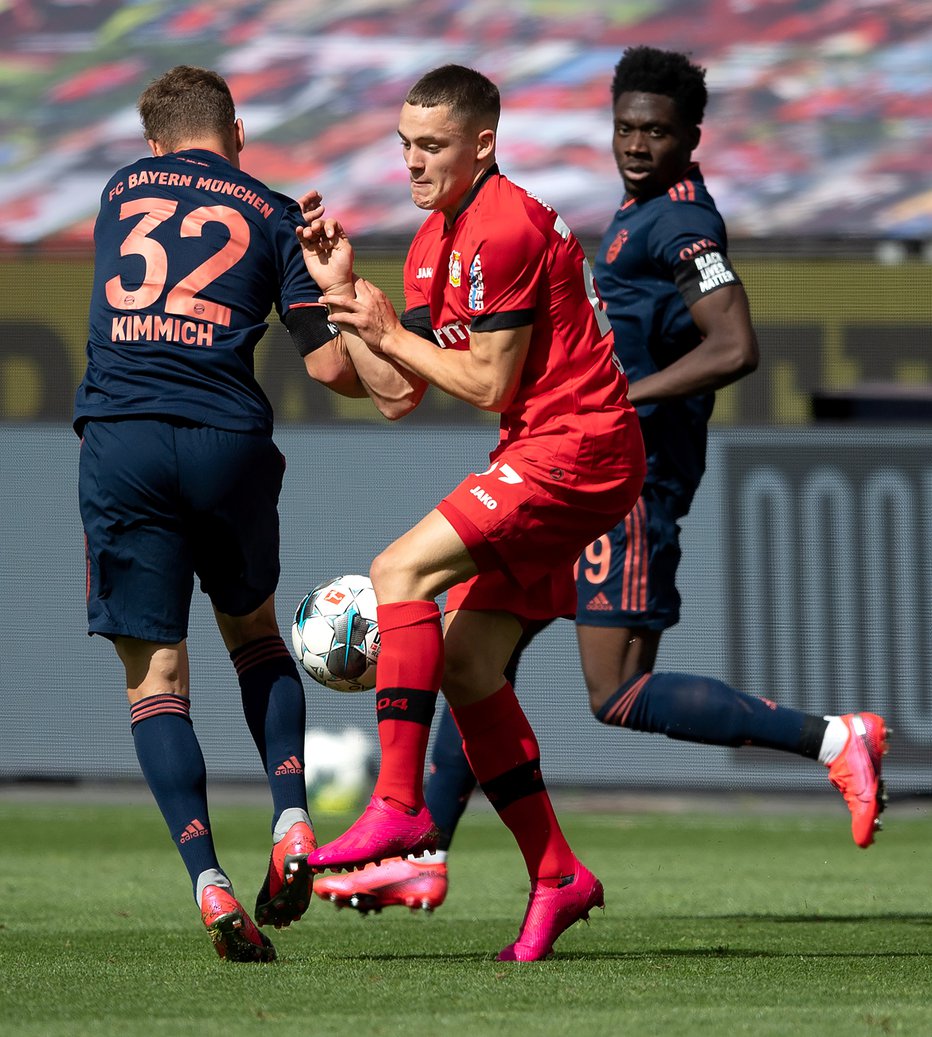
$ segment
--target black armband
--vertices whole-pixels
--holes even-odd
[[[424,339],[436,344],[437,340],[430,319],[429,307],[427,305],[403,311],[399,319],[404,329],[415,334]]]
[[[283,321],[299,354],[305,357],[336,337],[339,333],[338,328],[329,321],[326,307],[322,303],[291,307],[284,316]]]
[[[696,302],[722,287],[742,284],[733,268],[726,253],[716,250],[709,250],[692,256],[677,266],[674,271],[676,286],[687,307],[691,307]]]
[[[535,313],[532,307],[510,311],[503,311],[487,314],[480,314],[472,318],[470,325],[471,331],[486,332],[502,330],[510,330],[521,327],[534,325]]]

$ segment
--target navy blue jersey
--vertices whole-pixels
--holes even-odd
[[[223,157],[207,150],[189,150],[139,161],[116,172],[104,189],[95,229],[95,273],[90,309],[86,373],[77,393],[74,421],[79,434],[87,418],[172,417],[207,426],[235,431],[272,433],[272,409],[254,374],[254,349],[267,328],[266,319],[273,307],[282,318],[290,308],[317,304],[321,293],[307,272],[294,228],[302,219],[297,204],[234,166]]]
[[[702,337],[687,308],[704,295],[728,284],[740,284],[727,259],[726,229],[696,165],[691,167],[687,177],[663,194],[643,201],[625,200],[604,235],[594,266],[595,283],[606,306],[615,336],[615,349],[631,383],[666,367],[699,344]],[[711,414],[711,395],[696,398],[695,412]],[[637,408],[642,417],[656,408],[656,404]]]

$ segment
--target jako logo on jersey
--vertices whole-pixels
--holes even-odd
[[[469,492],[474,496],[489,510],[495,510],[499,503],[486,491],[479,486],[473,486]]]
[[[416,274],[416,279],[430,279],[433,275],[433,268],[429,266],[427,267],[419,267]]]
[[[450,253],[449,264],[449,283],[454,287],[460,287],[462,276],[462,257],[460,251],[454,250]]]
[[[680,260],[687,260],[707,251],[719,248],[718,244],[714,241],[710,239],[702,239],[692,244],[685,247],[680,251],[679,256]]]
[[[484,308],[484,286],[480,254],[477,252],[470,266],[468,275],[469,281],[469,291],[468,306],[471,310],[480,311]]]
[[[611,264],[617,257],[620,251],[629,238],[629,231],[626,229],[622,229],[617,234],[609,246],[606,255],[606,261]]]
[[[451,345],[455,346],[464,342],[468,344],[469,338],[469,328],[458,321],[452,323],[435,330],[434,334],[441,348],[445,348]]]

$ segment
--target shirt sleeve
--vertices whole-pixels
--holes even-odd
[[[716,210],[690,202],[678,201],[667,204],[652,228],[649,244],[650,256],[674,281],[686,306],[690,307],[700,299],[722,287],[741,283],[727,255],[727,239],[723,221]]]
[[[533,325],[543,270],[547,259],[547,242],[545,236],[528,219],[496,220],[490,227],[469,265],[460,275],[468,281],[468,308],[472,314],[471,327],[477,331],[489,331]]]
[[[282,318],[293,306],[305,306],[319,302],[322,294],[318,286],[308,273],[304,261],[301,247],[295,232],[298,225],[303,222],[297,203],[284,198],[286,205],[275,233],[275,244],[280,271],[280,283],[276,308]]]

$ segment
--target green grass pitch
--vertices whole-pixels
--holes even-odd
[[[498,1035],[621,1035],[836,1035],[932,1034],[932,827],[927,806],[899,805],[872,850],[859,852],[850,841],[846,813],[770,814],[731,805],[716,813],[563,814],[573,846],[606,886],[606,909],[563,935],[551,962],[527,965],[495,962],[496,952],[515,937],[528,893],[520,855],[490,810],[469,811],[456,840],[448,902],[433,916],[396,909],[364,917],[316,900],[302,922],[273,935],[280,957],[273,965],[231,965],[217,958],[198,919],[185,874],[153,805],[95,805],[78,799],[21,802],[0,798],[0,1032],[16,1037],[81,1037],[257,1034],[410,1037],[435,1034]],[[268,810],[256,806],[222,806],[211,811],[219,854],[250,911],[268,859]],[[341,832],[350,818],[323,817],[316,824],[323,840]]]

